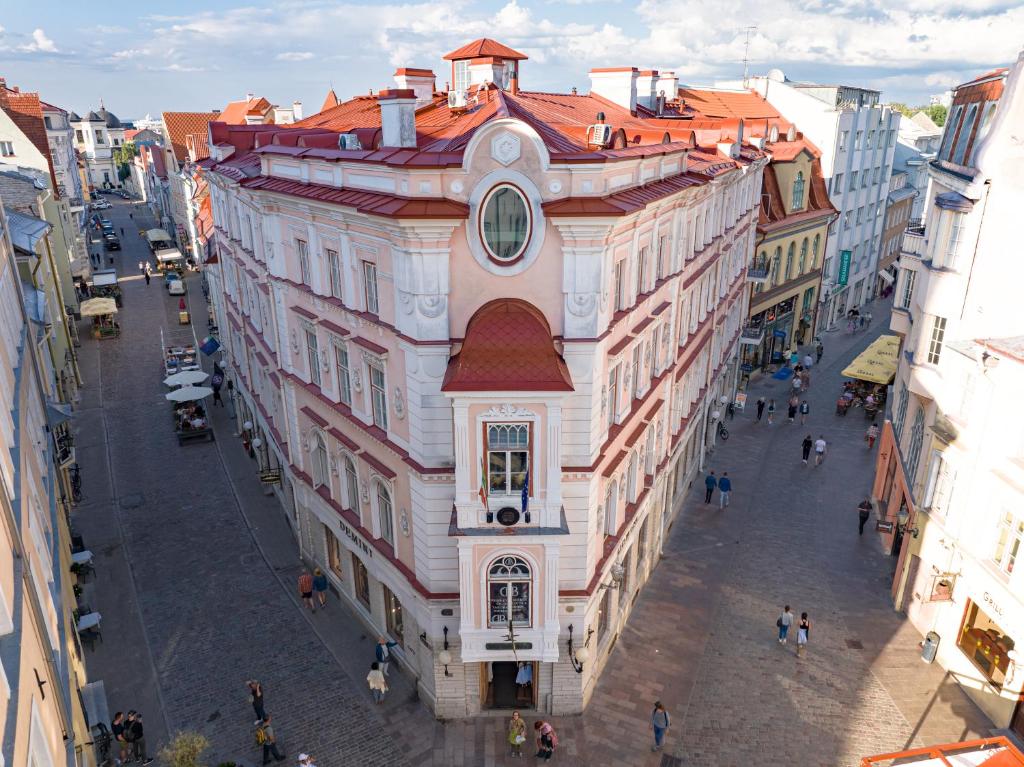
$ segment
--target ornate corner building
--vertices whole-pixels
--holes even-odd
[[[594,70],[590,94],[552,94],[519,89],[524,55],[486,38],[449,53],[451,89],[439,92],[431,70],[398,69],[395,88],[341,102],[330,94],[322,112],[290,126],[209,124],[209,157],[197,163],[210,191],[212,224],[204,224],[204,257],[229,377],[235,384],[238,427],[288,511],[303,556],[320,564],[362,621],[398,641],[395,652],[419,679],[420,692],[439,717],[460,717],[507,705],[566,714],[583,710],[638,592],[657,562],[678,499],[714,442],[716,420],[736,389],[739,335],[744,322],[766,152],[743,139],[744,121],[711,119],[685,103],[673,73],[622,68]]]

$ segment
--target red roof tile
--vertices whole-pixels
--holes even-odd
[[[460,352],[450,359],[441,391],[573,391],[570,374],[564,361],[556,351],[549,326],[543,315],[537,308],[522,300],[509,298],[491,301],[478,309],[469,322]]]
[[[489,57],[517,60],[525,60],[529,57],[490,38],[481,38],[465,45],[445,55],[443,59],[452,61],[456,60]]]
[[[0,86],[0,107],[46,160],[50,171],[52,192],[59,198],[59,188],[56,179],[42,112],[42,104],[38,93],[23,92]]]
[[[219,112],[164,112],[162,116],[166,133],[175,157],[180,164],[188,161],[187,135],[207,132],[207,127],[209,123],[219,119]]]
[[[272,105],[266,98],[260,97],[229,102],[216,121],[231,124],[246,124],[246,115],[265,115]]]

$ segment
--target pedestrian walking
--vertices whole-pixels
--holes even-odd
[[[800,403],[799,410],[801,421],[801,425],[804,425],[809,414],[809,404],[806,399]]]
[[[668,713],[661,701],[655,701],[651,717],[651,727],[653,731],[654,741],[651,750],[653,752],[659,751],[662,747],[665,733],[670,726],[670,718]]]
[[[824,462],[827,447],[827,443],[822,434],[814,443],[815,455],[815,465],[817,466]]]
[[[813,446],[813,441],[811,435],[807,433],[802,443],[802,462],[805,466],[808,462],[810,452]]]
[[[876,424],[872,423],[868,428],[865,435],[865,440],[867,443],[867,449],[870,451],[873,447],[878,436],[879,430]]]
[[[705,488],[706,486],[705,501],[706,504],[710,503],[715,489],[716,489],[718,483],[713,470],[705,477]]]
[[[767,408],[767,421],[768,425],[772,425],[774,417],[775,409],[775,403],[774,399],[769,401]]]
[[[811,368],[814,363],[814,360],[809,352],[804,355],[803,361],[803,365],[805,369]]]
[[[390,648],[397,646],[398,643],[394,641],[387,641],[384,636],[379,636],[375,649],[375,656],[381,671],[384,676],[388,675],[389,666],[391,657]]]
[[[145,271],[144,274],[144,279],[147,286],[149,286],[151,282],[151,276],[149,271]]]
[[[866,498],[858,505],[859,517],[859,535],[863,535],[863,531],[872,511],[872,505],[870,499]]]
[[[276,734],[271,720],[271,716],[267,714],[256,730],[256,739],[257,745],[262,746],[262,764],[266,765],[270,763],[270,757],[272,756],[278,761],[282,761],[287,757],[280,753],[277,745]]]
[[[320,567],[314,569],[313,578],[313,589],[317,598],[317,602],[322,609],[326,608],[327,604],[327,596],[328,582],[326,577]]]
[[[312,577],[307,569],[303,569],[298,579],[298,589],[302,602],[315,613],[315,606],[312,599],[312,588],[313,590]]]
[[[124,229],[123,227],[119,227],[120,235],[122,238],[124,235]]]
[[[799,364],[800,357],[799,352],[795,347],[789,354],[790,366],[794,368]]]
[[[810,385],[810,375],[808,370],[804,369],[801,375],[801,389],[805,392],[809,389]]]
[[[117,711],[111,723],[111,734],[113,739],[117,744],[119,752],[119,759],[122,764],[127,761],[129,746],[128,742],[125,737],[125,730],[124,715],[122,711]]]
[[[778,640],[780,644],[786,644],[788,640],[788,631],[794,621],[794,616],[789,605],[785,605],[784,609],[778,618],[776,623],[778,630]]]
[[[545,721],[538,721],[534,723],[534,728],[537,735],[538,751],[536,757],[546,761],[552,758],[554,751],[557,746],[557,736],[551,724]]]
[[[266,716],[264,704],[264,697],[261,683],[258,680],[252,679],[246,682],[250,695],[250,702],[253,707],[256,718],[253,726],[259,726]]]
[[[735,407],[733,402],[729,402],[726,409],[728,418],[731,422],[735,417]]]
[[[823,355],[824,348],[820,338],[815,338],[816,363],[820,363],[820,361]]]
[[[764,410],[766,405],[766,399],[763,397],[759,397],[756,403],[756,420],[760,422]]]
[[[788,401],[788,422],[792,424],[795,420],[797,410],[799,403],[799,397],[794,393]]]
[[[132,212],[130,212],[129,215],[132,220],[134,219],[134,216]]]
[[[794,374],[792,382],[792,387],[793,393],[797,395],[801,392],[802,384],[803,383],[801,374],[798,372]]]
[[[798,657],[804,653],[809,637],[809,631],[811,624],[807,612],[802,612],[798,627],[797,650]]]
[[[719,479],[718,484],[720,504],[720,509],[729,506],[730,495],[731,491],[731,481],[728,476],[728,472],[723,472],[723,476]]]
[[[864,316],[865,321],[865,325],[866,327],[870,327],[873,318],[871,312],[867,312]]]
[[[508,742],[511,748],[512,756],[517,757],[522,757],[522,747],[526,739],[526,723],[521,717],[518,711],[513,711],[508,728]]]
[[[223,407],[224,403],[220,393],[224,382],[224,376],[219,366],[215,364],[214,371],[210,381],[213,392],[213,404],[219,404]]]
[[[383,674],[380,669],[378,662],[373,662],[366,679],[376,704],[382,704],[389,688]]]
[[[142,715],[131,710],[128,715],[128,721],[125,732],[126,738],[131,746],[131,751],[130,758],[144,766],[152,763],[153,759],[148,757],[146,749],[146,745]]]

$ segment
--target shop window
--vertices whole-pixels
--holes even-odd
[[[1000,690],[1004,682],[1009,663],[1008,655],[1014,648],[1015,642],[976,604],[969,601],[962,630],[959,637],[958,646],[964,654],[993,686]]]
[[[993,558],[1000,569],[1008,575],[1013,573],[1016,558],[1020,552],[1021,544],[1024,539],[1024,520],[1015,516],[1010,510],[1004,510],[1000,523],[997,544]]]
[[[387,632],[399,645],[404,647],[404,633],[403,610],[401,602],[386,585],[382,585],[385,605],[385,616]]]
[[[359,508],[359,499],[358,480],[355,467],[351,458],[344,456],[343,458],[345,481],[345,487],[346,497],[349,509],[357,513]]]
[[[524,486],[529,465],[530,431],[528,424],[490,424],[487,428],[488,484],[490,493],[500,495],[513,495],[520,492]]]
[[[510,621],[513,626],[531,626],[531,586],[532,582],[531,569],[525,560],[518,556],[504,556],[493,562],[488,571],[488,627],[495,628],[507,627]]]
[[[355,595],[364,606],[369,610],[370,606],[369,581],[368,573],[366,567],[356,554],[352,553],[354,585]]]
[[[328,567],[339,579],[343,579],[343,573],[341,561],[341,556],[342,548],[338,539],[331,529],[327,525],[323,525],[326,543]]]

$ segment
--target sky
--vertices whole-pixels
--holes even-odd
[[[28,3],[5,0],[0,20],[0,76],[23,90],[39,91],[45,101],[83,114],[101,103],[124,120],[175,110],[202,111],[219,108],[252,92],[283,106],[302,100],[307,115],[318,111],[330,86],[343,98],[391,86],[395,67],[427,67],[437,72],[439,89],[451,76],[444,54],[478,37],[492,37],[530,56],[519,71],[523,90],[588,91],[591,67],[628,66],[675,70],[683,83],[701,85],[742,78],[746,40],[752,75],[778,67],[792,80],[859,85],[883,91],[883,100],[925,105],[931,96],[998,66],[1010,65],[1024,43],[1024,4],[1017,0],[906,0],[885,5],[869,0],[542,0],[464,0],[357,3],[326,0],[181,0],[110,4],[47,0]]]

